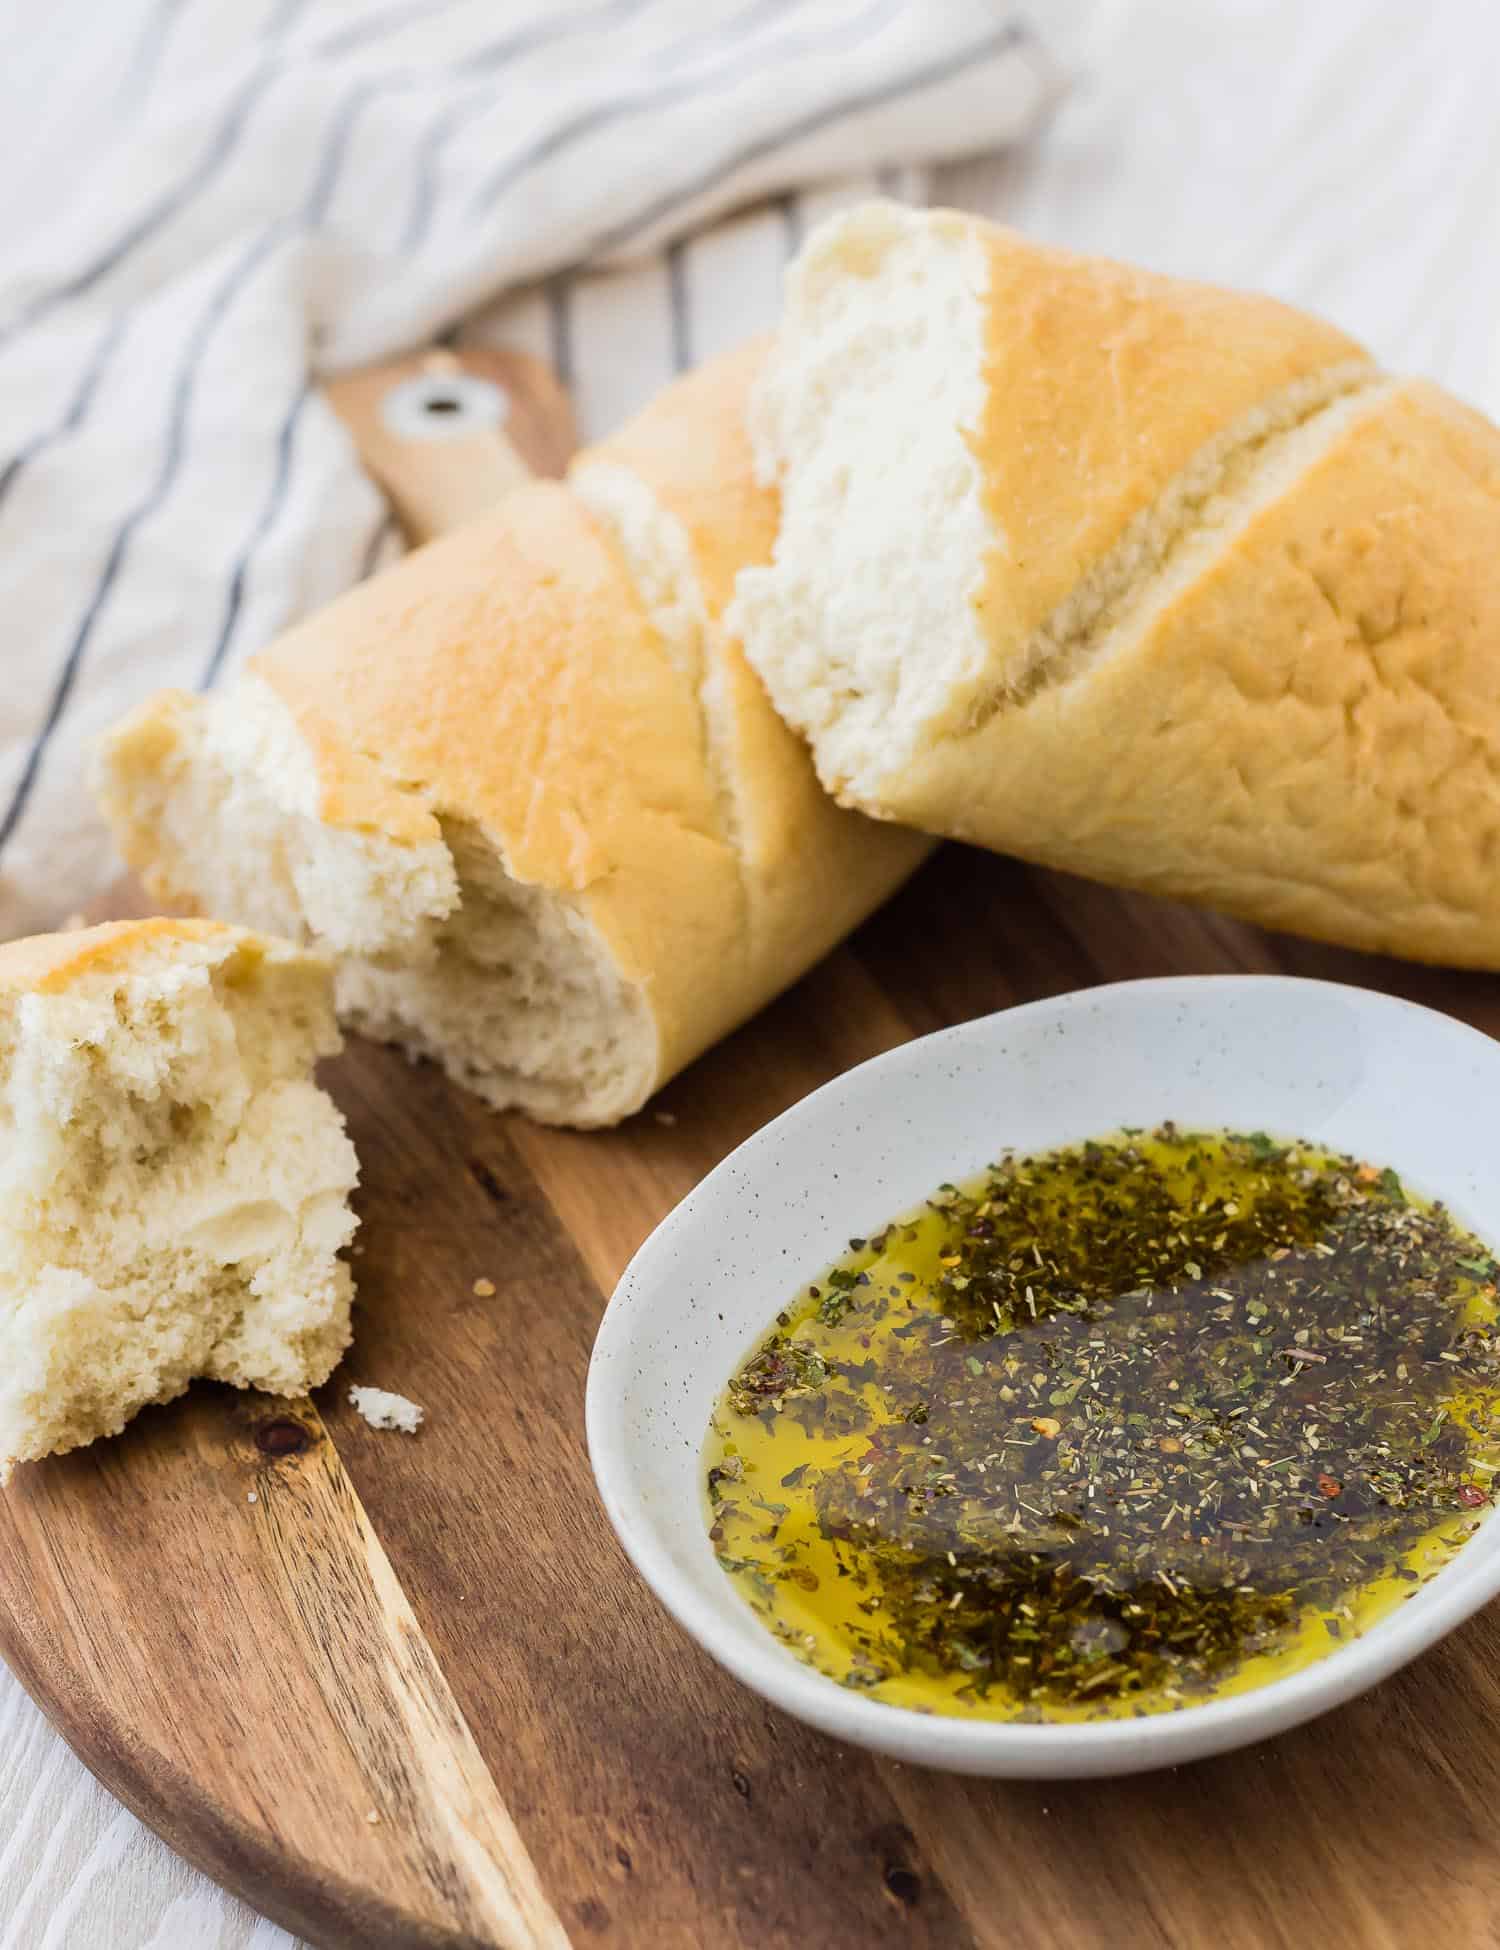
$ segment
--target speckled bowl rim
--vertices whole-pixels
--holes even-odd
[[[1046,1725],[974,1722],[883,1704],[846,1689],[802,1663],[776,1641],[737,1595],[726,1611],[713,1580],[732,1593],[699,1521],[691,1539],[653,1499],[638,1462],[641,1444],[662,1440],[632,1424],[625,1383],[655,1310],[681,1306],[676,1257],[745,1190],[774,1207],[778,1196],[777,1160],[789,1136],[812,1123],[850,1122],[875,1091],[889,1093],[936,1066],[950,1071],[994,1046],[1063,1032],[1085,1012],[1129,1012],[1149,996],[1197,1011],[1233,1008],[1252,991],[1292,1010],[1334,997],[1367,1024],[1416,1035],[1433,1056],[1472,1067],[1472,1085],[1500,1085],[1500,1044],[1455,1018],[1376,991],[1289,976],[1166,977],[1108,985],[1024,1004],[910,1041],[838,1076],[766,1125],[721,1162],[660,1224],[627,1266],[600,1324],[588,1375],[585,1417],[589,1454],[604,1509],[635,1568],[678,1623],[719,1663],[762,1697],[830,1735],[908,1762],[981,1775],[1043,1779],[1124,1774],[1220,1753],[1278,1733],[1348,1701],[1417,1656],[1500,1592],[1500,1532],[1492,1514],[1449,1564],[1391,1615],[1306,1668],[1251,1692],[1140,1719]],[[1487,1137],[1476,1119],[1474,1182],[1460,1186],[1424,1172],[1418,1157],[1388,1159],[1490,1242],[1500,1241],[1500,1133]],[[744,1321],[723,1366],[707,1383],[711,1397],[770,1321],[778,1300],[836,1256],[843,1240],[831,1230],[822,1258],[799,1259],[789,1279],[773,1272],[758,1290],[759,1307],[732,1308]],[[669,1474],[682,1470],[695,1500],[707,1412],[690,1442],[683,1420]],[[970,1168],[934,1155],[929,1189]],[[677,1428],[671,1403],[656,1404],[668,1433]],[[841,1158],[857,1170],[860,1139]],[[1221,1125],[1237,1123],[1234,1105],[1226,1103]],[[995,1154],[1009,1142],[997,1118]],[[869,1213],[867,1226],[895,1214]]]

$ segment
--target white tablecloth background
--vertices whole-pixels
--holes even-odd
[[[851,173],[967,156],[1032,133],[1057,91],[1047,54],[1012,0],[349,0],[49,0],[49,31],[36,34],[28,0],[0,0],[0,100],[14,164],[0,182],[0,938],[50,928],[118,871],[110,842],[81,782],[90,740],[153,689],[221,682],[247,652],[360,577],[380,549],[384,508],[316,381],[456,330],[502,294],[546,284],[513,325],[583,372],[609,375],[608,399],[586,394],[585,413],[637,404],[719,319],[748,330],[769,317],[795,210],[771,213],[729,237],[703,229],[717,215]],[[576,291],[578,264],[641,267]],[[574,315],[607,326],[607,350],[578,341]],[[714,311],[688,266],[713,268]]]
[[[1045,139],[1023,155],[944,170],[937,189],[944,200],[984,209],[1043,237],[1223,282],[1257,286],[1321,311],[1366,340],[1393,366],[1433,376],[1500,415],[1500,254],[1495,205],[1500,176],[1500,8],[1469,0],[1032,0],[1050,40],[1085,68]],[[290,1939],[183,1865],[94,1784],[0,1670],[0,1950],[288,1950]],[[621,291],[585,283],[560,318],[556,302],[535,298],[504,308],[479,328],[567,354],[586,426],[603,429],[637,402],[643,372],[620,384]],[[692,281],[696,358],[743,332],[746,319],[715,303],[717,239],[636,280],[629,299],[652,326],[671,310],[671,279]]]

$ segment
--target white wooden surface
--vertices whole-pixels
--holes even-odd
[[[1033,13],[1080,71],[1047,139],[1026,155],[945,172],[939,188],[945,200],[987,210],[1040,236],[1223,282],[1260,286],[1324,312],[1366,340],[1392,365],[1431,375],[1500,414],[1500,241],[1494,220],[1500,173],[1500,8],[1475,0],[1036,0]],[[291,1950],[292,1939],[187,1868],[94,1783],[0,1668],[0,1950]],[[587,431],[611,425],[637,402],[614,394],[610,346],[631,314],[658,319],[671,308],[665,273],[645,273],[580,296],[572,308],[572,354]],[[677,270],[694,284],[704,357],[744,323],[713,316],[711,254],[689,252]],[[549,349],[547,307],[529,299],[486,324]],[[29,86],[23,62],[11,81]]]

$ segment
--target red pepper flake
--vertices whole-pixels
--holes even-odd
[[[1330,1500],[1342,1494],[1343,1484],[1324,1473],[1320,1473],[1317,1478],[1317,1486],[1321,1495]]]
[[[1480,1487],[1474,1484],[1465,1484],[1458,1490],[1458,1499],[1465,1507],[1474,1508],[1480,1507],[1488,1501],[1486,1494]]]

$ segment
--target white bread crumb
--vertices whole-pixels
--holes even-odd
[[[981,239],[930,214],[878,201],[830,220],[814,232],[789,275],[780,342],[753,395],[749,411],[758,476],[782,494],[774,560],[742,569],[729,616],[782,718],[809,737],[825,787],[863,777],[875,749],[893,767],[905,762],[949,698],[985,668],[986,641],[974,602],[994,538],[971,436],[983,416],[987,263]]]
[[[370,1386],[352,1386],[349,1391],[348,1401],[373,1428],[384,1430],[397,1430],[414,1435],[424,1420],[425,1410],[399,1394]]]

